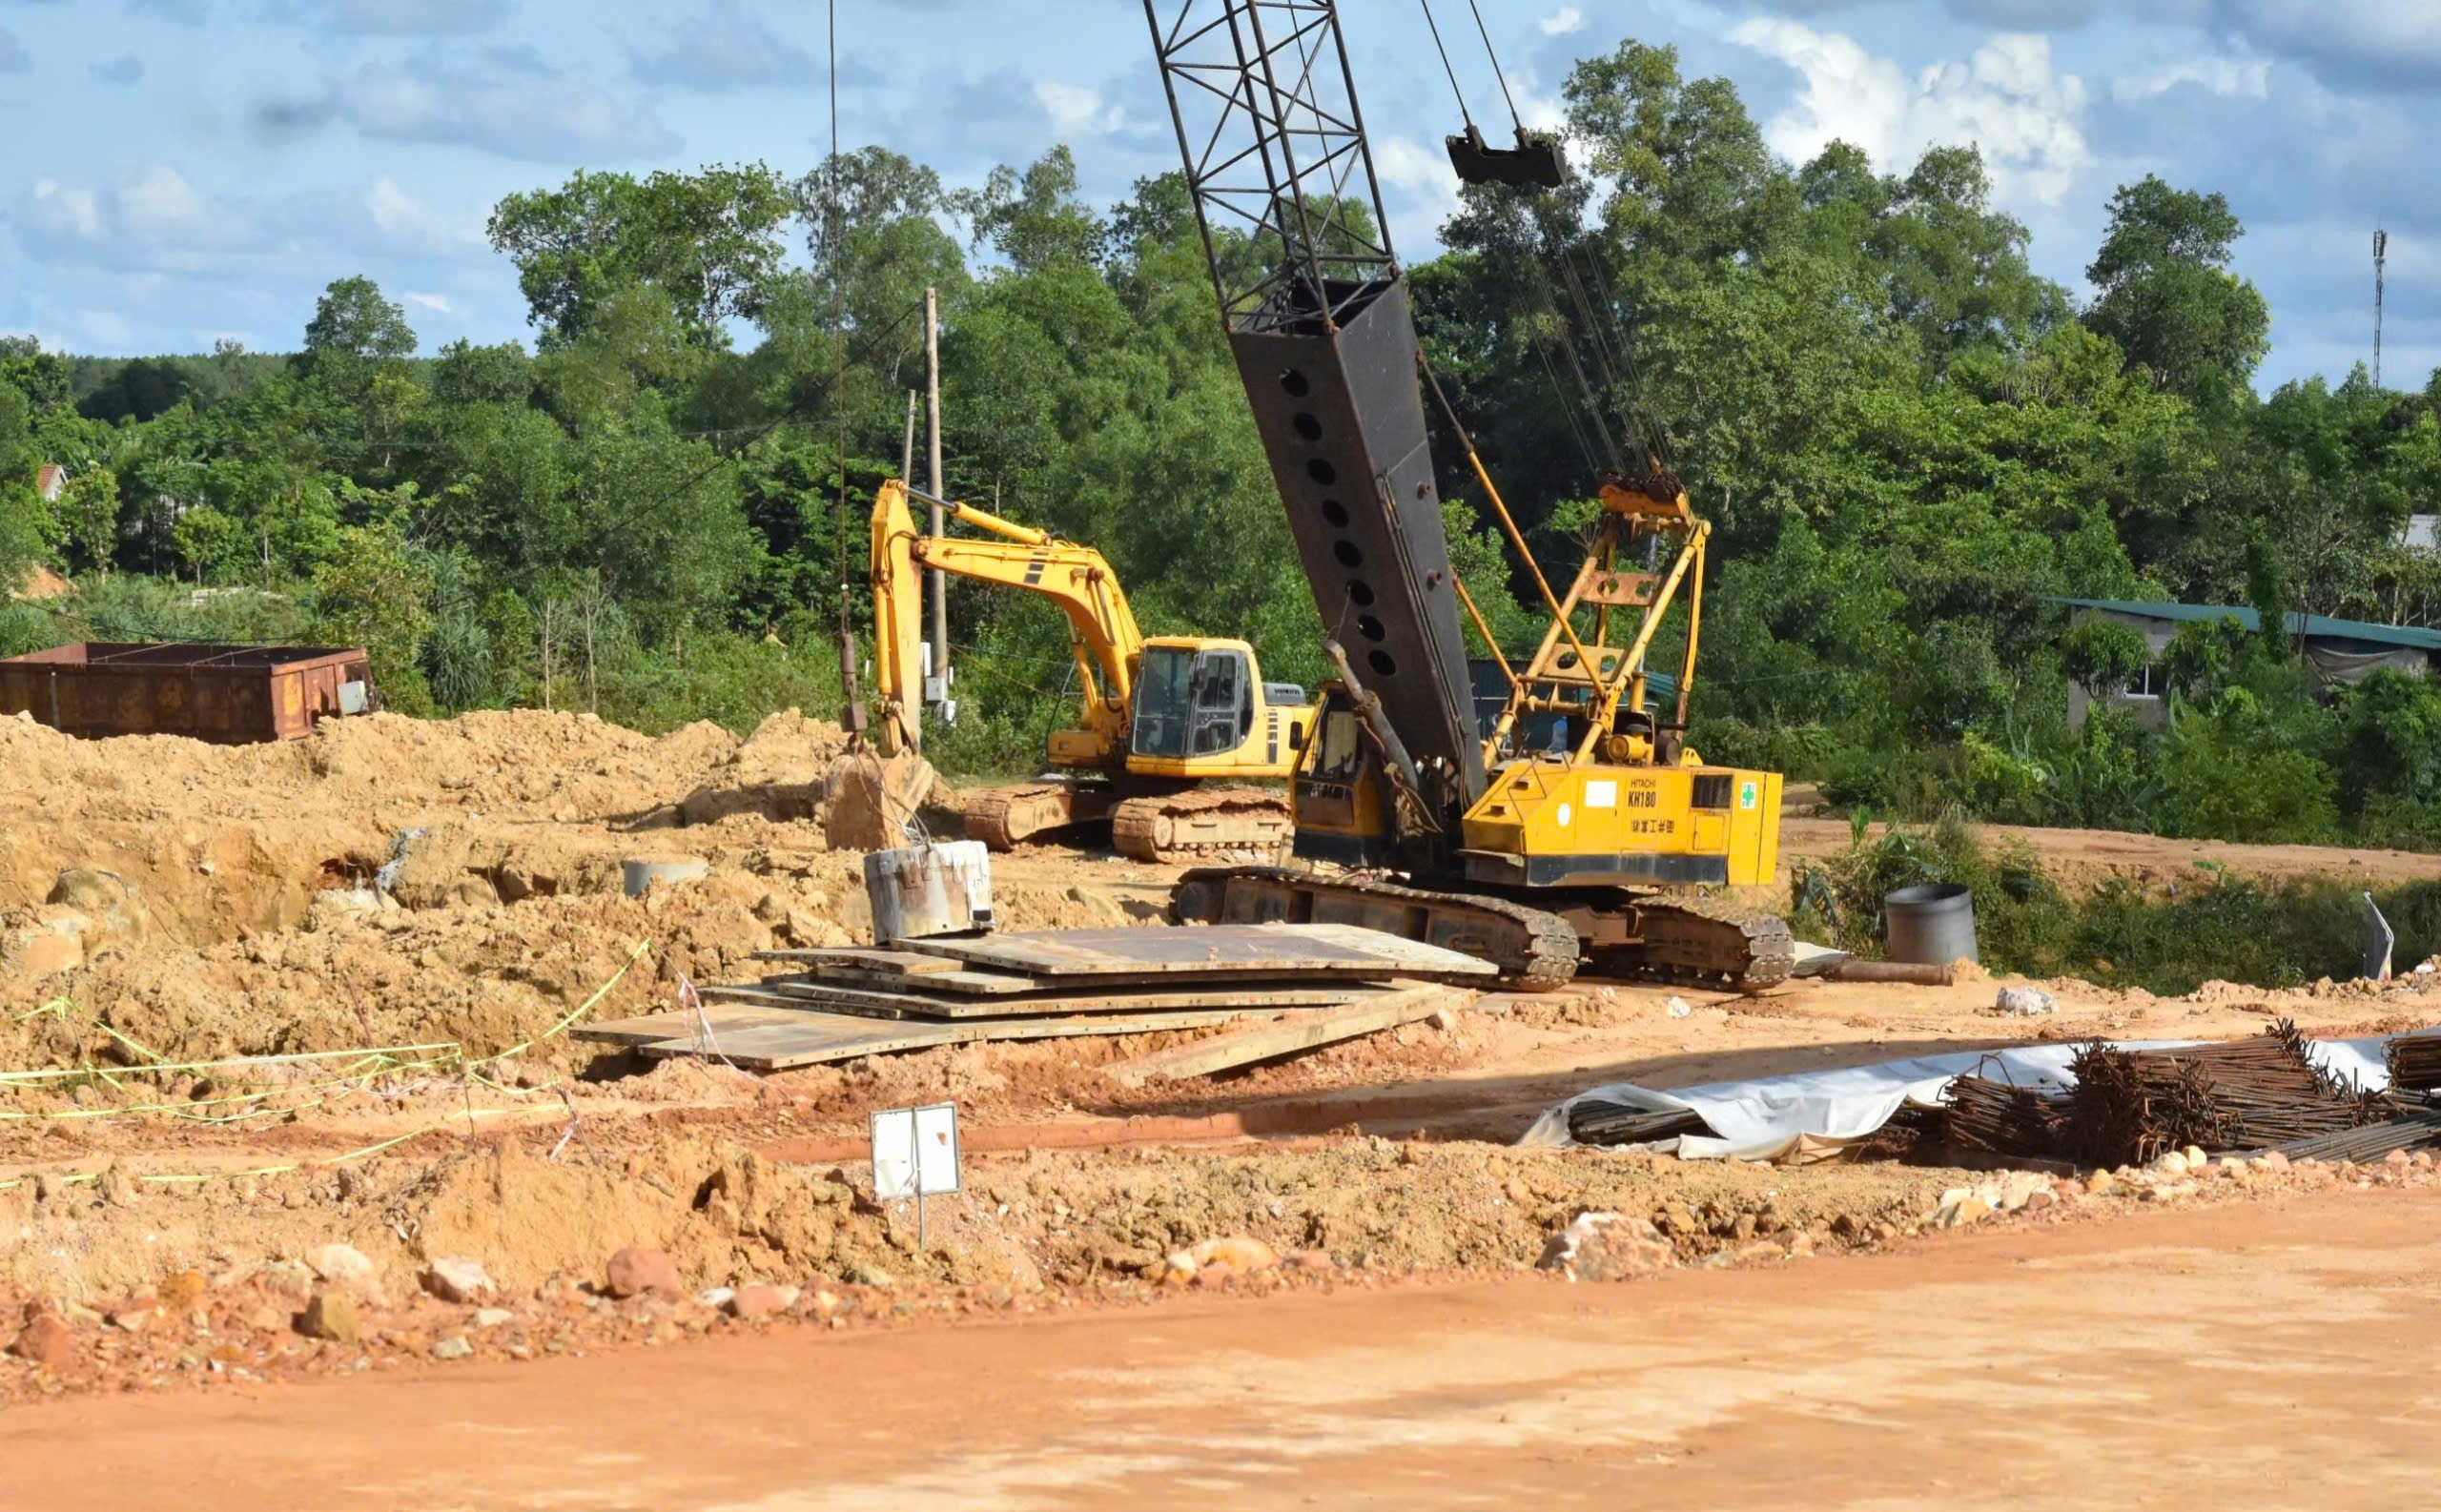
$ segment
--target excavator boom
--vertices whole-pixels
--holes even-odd
[[[1122,761],[1134,672],[1144,640],[1114,570],[1100,553],[954,501],[941,501],[947,517],[1002,537],[995,541],[924,535],[916,528],[908,501],[921,497],[895,479],[879,489],[871,520],[871,570],[876,619],[875,687],[884,749],[913,748],[921,740],[916,725],[921,685],[921,624],[919,584],[927,568],[1021,589],[1049,599],[1064,612],[1083,688],[1087,728],[1109,737],[1109,761]]]

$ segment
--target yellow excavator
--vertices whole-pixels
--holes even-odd
[[[954,501],[936,501],[893,479],[878,489],[871,520],[870,568],[876,624],[876,740],[885,758],[920,747],[921,632],[920,585],[927,568],[1042,596],[1060,607],[1067,620],[1081,697],[1075,725],[1048,736],[1045,760],[1057,776],[966,795],[967,832],[996,851],[1108,822],[1116,849],[1135,859],[1157,862],[1275,861],[1289,841],[1291,824],[1285,791],[1232,785],[1291,776],[1315,713],[1302,687],[1263,681],[1253,647],[1241,639],[1142,636],[1116,573],[1098,551]],[[917,530],[909,501],[939,504],[945,517],[996,539],[933,536]]]

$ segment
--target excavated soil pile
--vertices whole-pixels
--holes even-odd
[[[1251,1235],[1282,1253],[1321,1249],[1344,1265],[1393,1270],[1525,1267],[1535,1260],[1550,1234],[1588,1209],[1650,1216],[1689,1259],[1778,1234],[1871,1236],[1877,1224],[1918,1222],[1946,1182],[1938,1172],[1862,1166],[1792,1175],[1748,1165],[1688,1167],[1637,1154],[1560,1154],[1359,1139],[1318,1148],[1220,1154],[1048,1152],[971,1159],[966,1192],[931,1201],[924,1244],[909,1204],[875,1205],[866,1168],[788,1163],[699,1133],[598,1129],[582,1143],[516,1135],[461,1142],[429,1158],[387,1154],[333,1170],[153,1186],[117,1168],[86,1184],[30,1183],[0,1196],[0,1283],[83,1302],[127,1293],[180,1270],[251,1273],[293,1261],[328,1242],[347,1242],[372,1260],[377,1293],[410,1297],[431,1258],[470,1256],[505,1290],[598,1281],[607,1257],[632,1244],[667,1252],[690,1287],[826,1277],[1017,1288],[1159,1274],[1165,1255],[1220,1236]]]

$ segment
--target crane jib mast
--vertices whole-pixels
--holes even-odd
[[[1401,734],[1445,823],[1483,794],[1487,779],[1418,378],[1419,349],[1406,280],[1391,249],[1333,5],[1312,0],[1144,0],[1224,324],[1323,624]]]

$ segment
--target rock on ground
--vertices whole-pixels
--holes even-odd
[[[665,1251],[631,1245],[615,1253],[606,1265],[605,1277],[609,1294],[624,1300],[648,1292],[674,1297],[685,1294],[675,1261]]]
[[[315,1292],[296,1324],[297,1331],[307,1337],[345,1343],[355,1343],[360,1338],[360,1326],[353,1299],[343,1292],[326,1290]]]
[[[1187,1252],[1197,1268],[1216,1263],[1226,1264],[1239,1274],[1248,1274],[1276,1267],[1280,1262],[1279,1255],[1262,1240],[1241,1235],[1231,1236],[1201,1241]]]
[[[54,1312],[30,1309],[25,1325],[9,1351],[18,1358],[55,1374],[67,1368],[76,1358],[77,1350],[74,1330]]]
[[[797,1287],[750,1284],[735,1290],[728,1301],[728,1309],[736,1318],[745,1319],[772,1316],[785,1312],[796,1302],[799,1292]]]
[[[376,1274],[374,1263],[355,1247],[342,1243],[329,1243],[317,1248],[304,1255],[305,1265],[321,1280],[361,1294],[371,1289]]]
[[[489,1297],[497,1289],[481,1261],[463,1257],[444,1257],[430,1260],[422,1279],[425,1290],[443,1300],[462,1304],[474,1304]]]
[[[1571,1280],[1609,1281],[1629,1279],[1676,1266],[1675,1250],[1649,1219],[1611,1213],[1586,1213],[1550,1237],[1537,1266]]]

